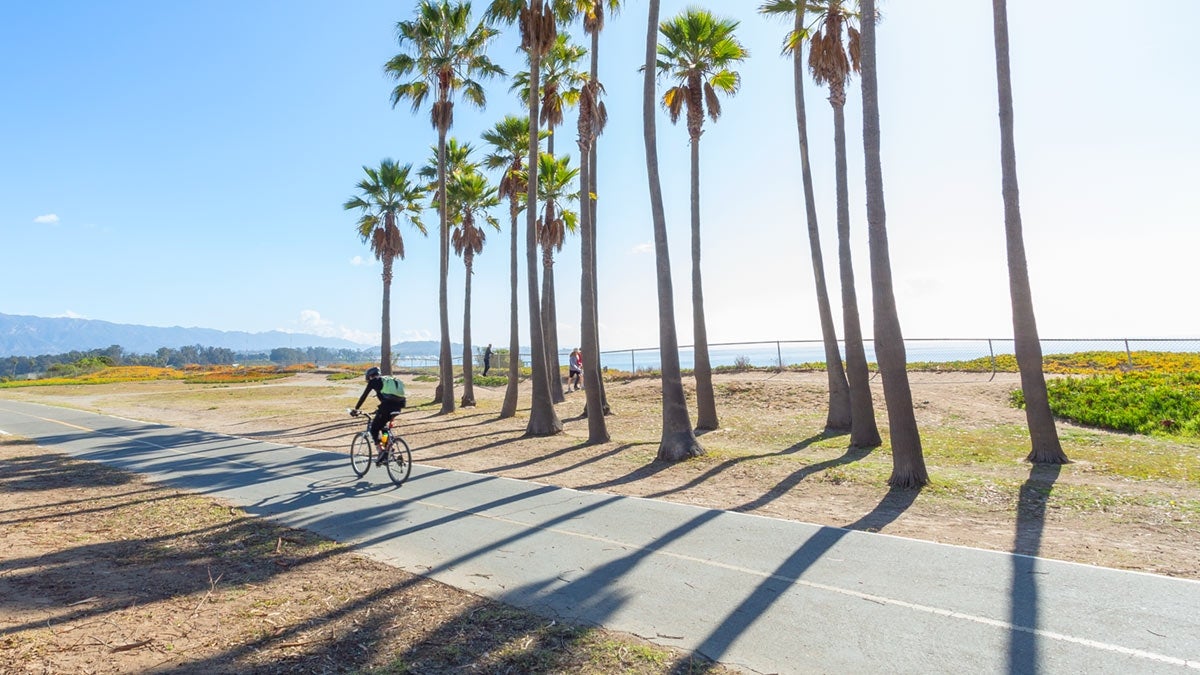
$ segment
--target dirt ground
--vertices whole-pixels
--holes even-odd
[[[515,419],[497,420],[504,388],[474,387],[478,405],[444,417],[431,404],[433,384],[408,380],[410,408],[401,416],[403,431],[419,464],[523,479],[583,490],[638,496],[1076,562],[1200,579],[1200,481],[1123,478],[1103,469],[1104,452],[1129,449],[1200,456],[1200,443],[1144,439],[1059,424],[1067,454],[1077,461],[1062,467],[1034,467],[1022,461],[1028,450],[1023,413],[1007,404],[1014,375],[914,374],[911,382],[932,484],[921,491],[888,490],[890,459],[881,387],[875,382],[882,449],[846,449],[846,437],[824,435],[825,377],[814,373],[766,373],[766,371],[716,376],[721,429],[699,437],[708,453],[699,459],[674,465],[654,461],[661,425],[660,382],[651,378],[606,383],[615,414],[607,418],[612,443],[588,445],[583,392],[569,392],[557,408],[565,433],[547,438],[526,438],[527,390]],[[338,546],[246,518],[228,506],[80,467],[79,462],[32,452],[18,441],[2,442],[0,527],[5,531],[0,597],[15,592],[28,594],[22,615],[0,620],[0,670],[14,666],[33,672],[66,672],[60,659],[30,657],[50,648],[82,655],[70,664],[79,672],[112,672],[113,653],[150,655],[125,672],[195,666],[231,673],[293,665],[304,672],[337,672],[341,666],[371,667],[360,642],[345,639],[347,623],[360,626],[367,643],[422,644],[427,651],[400,652],[414,665],[407,672],[505,672],[514,657],[490,642],[450,668],[440,631],[465,630],[462,617],[480,613],[480,600],[419,578],[403,578]],[[1,390],[0,395],[314,449],[344,451],[358,423],[344,413],[362,391],[359,381],[330,382],[325,374],[308,373],[266,384],[200,386],[174,382]],[[97,579],[121,575],[120,555],[99,566],[78,554],[131,548],[132,560],[159,559],[169,554],[183,573],[131,579],[132,588],[106,588],[105,598],[89,591]],[[213,577],[212,541],[236,542],[220,561],[227,566],[242,557],[269,562],[277,568],[268,580],[241,581],[242,595],[231,594],[229,577]],[[615,647],[616,657],[591,671],[577,662],[525,663],[511,672],[690,672],[677,662],[640,671],[637,662],[620,661],[642,647]],[[437,606],[438,627],[395,637],[395,617]],[[196,513],[165,532],[153,519],[158,500],[183,500],[181,507]],[[221,634],[197,627],[198,622],[233,622],[243,635],[227,644],[192,644],[189,637]],[[50,529],[85,518],[72,547],[47,539]],[[91,616],[123,627],[103,634],[101,652],[82,625]],[[244,586],[290,579],[270,603]],[[139,624],[113,619],[112,611],[137,613],[145,605],[154,615]],[[572,640],[540,633],[537,625],[519,632],[516,641]],[[122,523],[144,523],[132,534],[104,519],[122,512]],[[69,626],[70,634],[37,633],[36,626]],[[43,573],[45,584],[18,583],[18,576]],[[999,446],[1012,461],[986,460]],[[155,600],[176,599],[172,610]]]

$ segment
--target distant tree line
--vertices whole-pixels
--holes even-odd
[[[156,352],[146,354],[128,353],[118,344],[107,348],[42,355],[30,357],[14,356],[0,358],[0,376],[12,378],[30,374],[60,372],[65,367],[80,363],[99,364],[111,366],[131,365],[135,366],[180,367],[188,365],[230,365],[238,363],[271,363],[282,366],[304,363],[326,364],[331,363],[359,363],[376,360],[376,350],[333,349],[325,347],[279,348],[266,352],[239,352],[226,348],[194,345],[177,348],[161,347]]]

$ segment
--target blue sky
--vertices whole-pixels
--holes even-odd
[[[378,344],[381,269],[354,233],[355,215],[340,208],[367,166],[387,157],[421,166],[437,138],[426,113],[391,107],[382,64],[397,51],[393,25],[412,15],[413,2],[278,0],[43,2],[6,4],[0,27],[0,256],[0,312],[226,330],[311,332]],[[1200,2],[1167,0],[1142,13],[1114,1],[1049,3],[1011,0],[1010,12],[1021,203],[1034,297],[1042,337],[1200,337],[1195,301],[1200,230],[1198,83]],[[1012,336],[1004,245],[990,4],[907,0],[884,3],[885,20],[878,28],[884,175],[892,263],[902,327],[907,338]],[[754,0],[712,0],[705,6],[742,22],[737,34],[750,51],[739,95],[725,101],[722,119],[707,124],[701,147],[705,298],[710,342],[819,338],[800,190],[790,60],[778,55],[785,24],[756,15]],[[600,298],[603,348],[652,347],[657,341],[657,304],[641,126],[641,75],[647,3],[633,0],[602,35],[602,66],[610,123],[600,147]],[[690,343],[688,148],[685,131],[660,115],[658,131],[681,343]],[[396,340],[437,338],[437,240],[405,229],[408,257],[397,264],[391,331]],[[504,345],[508,334],[508,223],[477,260],[473,289],[473,341]],[[837,302],[831,113],[824,92],[806,82],[811,148],[828,278]],[[847,106],[851,213],[860,306],[868,336],[871,324],[862,170],[861,96],[854,85]],[[557,261],[560,333],[564,348],[578,341],[578,239],[572,237]],[[452,134],[481,146],[479,132],[521,107],[504,82],[494,82],[484,112],[458,104]],[[463,269],[457,257],[450,268],[451,330],[461,340]],[[524,64],[511,31],[493,44],[490,55],[511,73]],[[662,0],[664,20],[690,3]],[[573,147],[573,113],[557,147]]]

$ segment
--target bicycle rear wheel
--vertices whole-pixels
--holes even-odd
[[[367,473],[371,466],[373,458],[373,444],[367,432],[360,432],[353,437],[350,450],[350,455],[351,467],[357,477],[361,478]]]
[[[398,486],[402,485],[407,479],[411,472],[411,455],[409,447],[403,439],[395,436],[389,441],[386,469],[393,483]]]

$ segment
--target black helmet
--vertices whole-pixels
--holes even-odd
[[[373,379],[381,376],[381,370],[377,367],[370,367],[365,373],[365,379],[369,381]]]

